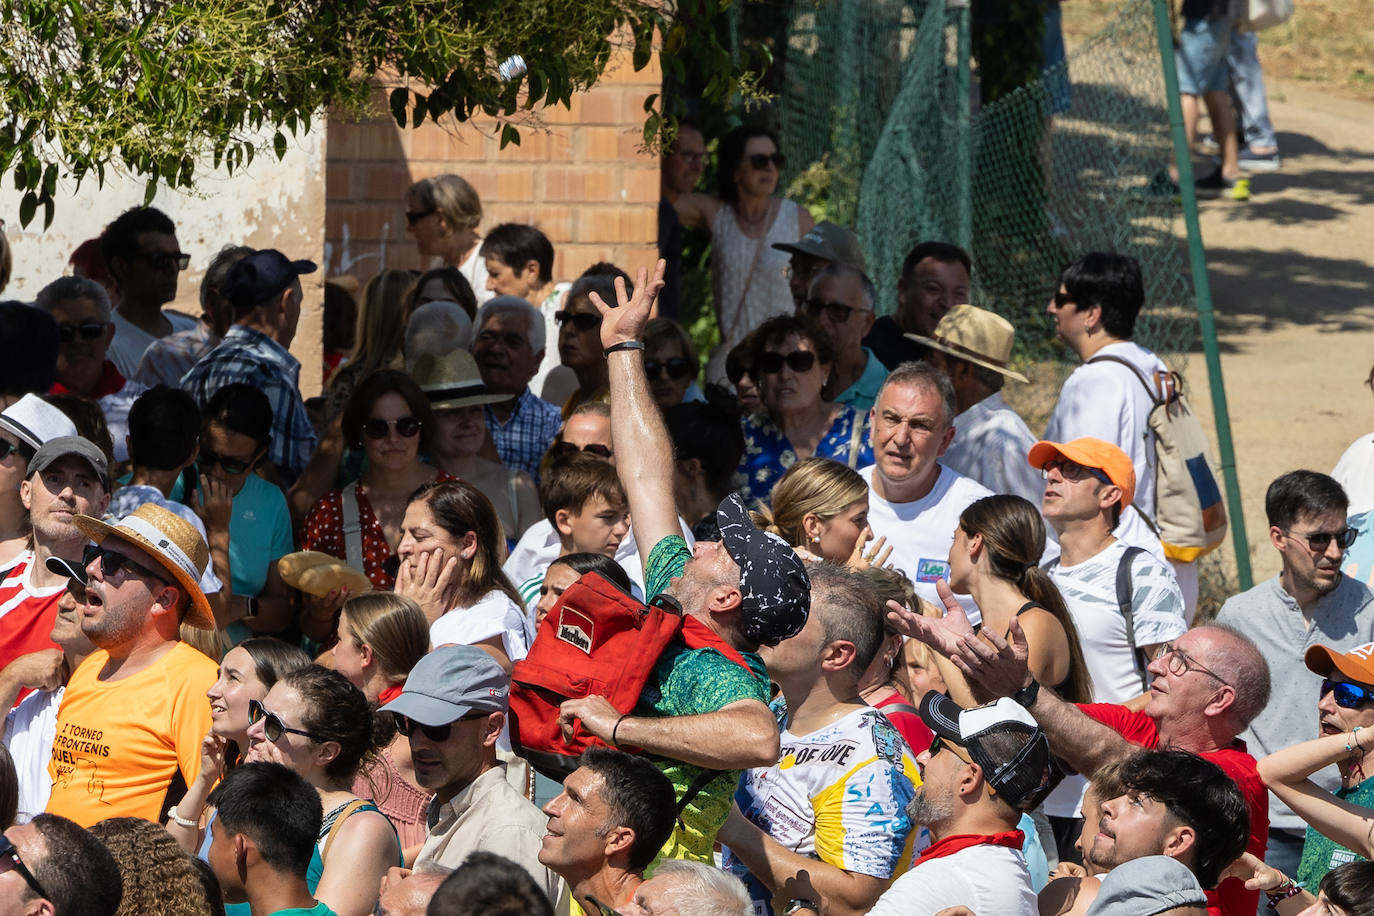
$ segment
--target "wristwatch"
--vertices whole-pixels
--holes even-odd
[[[1036,701],[1041,686],[1039,682],[1033,679],[1031,683],[1021,688],[1014,693],[1012,697],[1015,702],[1028,710],[1033,706]]]
[[[783,916],[793,916],[805,910],[809,910],[818,914],[820,911],[817,902],[804,898],[793,898],[789,900],[787,905],[783,912]]]
[[[244,619],[253,619],[257,617],[259,613],[259,603],[257,598],[249,596],[245,596],[246,609],[244,615]]]

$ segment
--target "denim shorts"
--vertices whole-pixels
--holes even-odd
[[[1234,29],[1234,22],[1226,17],[1217,20],[1199,19],[1186,19],[1181,31],[1176,56],[1180,94],[1199,96],[1207,92],[1226,92],[1229,85],[1229,73],[1226,59]]]

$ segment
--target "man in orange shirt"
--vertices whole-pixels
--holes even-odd
[[[180,623],[213,630],[213,616],[198,583],[208,560],[208,546],[189,522],[156,505],[146,504],[114,526],[83,514],[72,522],[97,543],[86,548],[87,599],[82,611],[82,630],[97,648],[71,676],[60,707],[49,772],[54,782],[47,810],[86,826],[111,817],[132,816],[160,822],[177,816],[174,805],[199,773],[201,743],[210,726],[210,709],[204,693],[217,677],[217,663],[178,639]]]

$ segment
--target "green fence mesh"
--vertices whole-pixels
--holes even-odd
[[[1198,334],[1179,202],[1147,194],[1149,180],[1169,162],[1170,132],[1151,0],[1125,0],[1115,18],[1045,77],[980,109],[970,104],[959,73],[970,11],[944,1],[835,0],[816,8],[794,8],[787,38],[785,84],[779,100],[779,118],[794,185],[816,203],[817,215],[853,227],[860,237],[880,296],[880,311],[893,311],[901,259],[918,240],[939,239],[963,244],[974,256],[974,302],[1008,317],[1018,327],[1018,350],[1022,359],[1070,359],[1068,352],[1053,345],[1051,324],[1043,311],[1061,267],[1083,252],[1105,249],[1130,254],[1142,262],[1148,303],[1137,324],[1136,339],[1177,365]]]

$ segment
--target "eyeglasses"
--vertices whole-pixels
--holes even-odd
[[[0,439],[0,462],[21,450],[19,445],[6,439]]]
[[[969,764],[973,764],[973,761],[956,750],[956,745],[942,738],[938,735],[934,735],[929,746],[929,753],[932,757],[942,750],[948,750],[962,761]]]
[[[681,380],[687,377],[691,372],[691,364],[687,359],[680,357],[674,357],[665,361],[653,360],[645,360],[644,365],[645,372],[649,380],[657,380],[666,369],[668,377],[673,380]]]
[[[602,320],[600,314],[584,312],[575,313],[564,310],[560,310],[554,313],[554,319],[560,327],[570,321],[576,330],[584,333],[592,330],[600,326]]]
[[[1324,696],[1329,692],[1334,692],[1334,698],[1337,706],[1349,709],[1357,709],[1366,704],[1374,703],[1374,690],[1348,682],[1339,682],[1324,678],[1319,696]]]
[[[1048,480],[1051,471],[1057,470],[1064,480],[1076,482],[1092,477],[1105,484],[1113,485],[1113,483],[1106,473],[1100,469],[1087,467],[1065,459],[1048,461],[1042,468],[1042,478]]]
[[[136,575],[155,579],[165,584],[169,581],[165,576],[145,566],[125,555],[99,545],[91,544],[85,547],[82,558],[82,568],[88,567],[95,559],[100,558],[102,575],[106,578],[111,578],[122,568]]]
[[[765,374],[775,374],[781,371],[784,364],[793,371],[797,373],[803,373],[811,370],[817,360],[814,352],[797,350],[785,355],[774,351],[765,351],[758,356],[757,367],[759,371]]]
[[[580,452],[586,452],[605,459],[610,459],[614,453],[607,446],[596,443],[591,443],[581,446],[566,441],[562,441],[552,445],[548,451],[550,459],[556,461],[566,459]]]
[[[1171,643],[1165,645],[1157,657],[1166,659],[1168,671],[1173,675],[1180,677],[1191,671],[1195,671],[1206,674],[1223,685],[1230,686],[1229,682],[1199,662]]]
[[[759,153],[753,154],[747,157],[747,160],[753,169],[761,171],[766,169],[770,163],[777,169],[781,170],[786,164],[786,159],[783,153],[776,152],[770,155]]]
[[[217,466],[227,474],[233,476],[241,475],[247,471],[256,463],[255,459],[246,460],[222,455],[202,446],[199,452],[197,462],[203,470]]]
[[[808,299],[803,302],[803,308],[810,317],[818,318],[823,311],[833,324],[844,324],[856,309],[844,303],[833,301],[825,301],[817,299]]]
[[[185,253],[151,252],[140,251],[132,257],[142,260],[155,270],[165,270],[175,265],[177,271],[184,271],[188,269],[191,255]]]
[[[426,739],[436,743],[446,741],[450,736],[453,722],[435,726],[422,724],[400,713],[392,712],[397,731],[403,736],[410,737],[417,728]],[[487,718],[491,713],[471,713],[456,720],[456,722],[472,721]]]
[[[91,320],[75,325],[67,323],[62,323],[58,325],[60,343],[70,343],[79,338],[84,341],[92,341],[98,339],[104,332],[108,324],[104,322]]]
[[[1073,298],[1066,292],[1056,291],[1053,297],[1053,302],[1057,310],[1061,309],[1071,304],[1075,304]]]
[[[16,846],[7,836],[0,834],[0,860],[6,860],[10,862],[15,870],[19,873],[26,883],[39,898],[50,899],[47,893],[30,870],[24,863]]]
[[[437,208],[432,208],[420,211],[407,211],[405,215],[409,225],[413,226],[421,220],[437,212]]]
[[[1314,532],[1302,534],[1286,531],[1285,535],[1291,538],[1305,540],[1309,548],[1316,553],[1325,553],[1332,541],[1336,541],[1338,547],[1343,551],[1352,546],[1358,535],[1357,528],[1347,527],[1339,532]]]
[[[388,420],[380,418],[371,418],[362,424],[361,429],[363,435],[372,440],[379,441],[387,437],[393,427],[399,437],[410,438],[417,436],[422,428],[422,421],[413,416],[404,416],[393,420]]]
[[[251,725],[263,720],[263,732],[268,741],[275,743],[279,741],[285,733],[296,734],[318,743],[324,740],[312,733],[304,730],[287,727],[277,714],[268,712],[259,700],[249,700],[248,720]]]
[[[745,376],[753,377],[753,367],[736,363],[731,363],[727,362],[726,371],[727,378],[732,385],[737,387]]]

